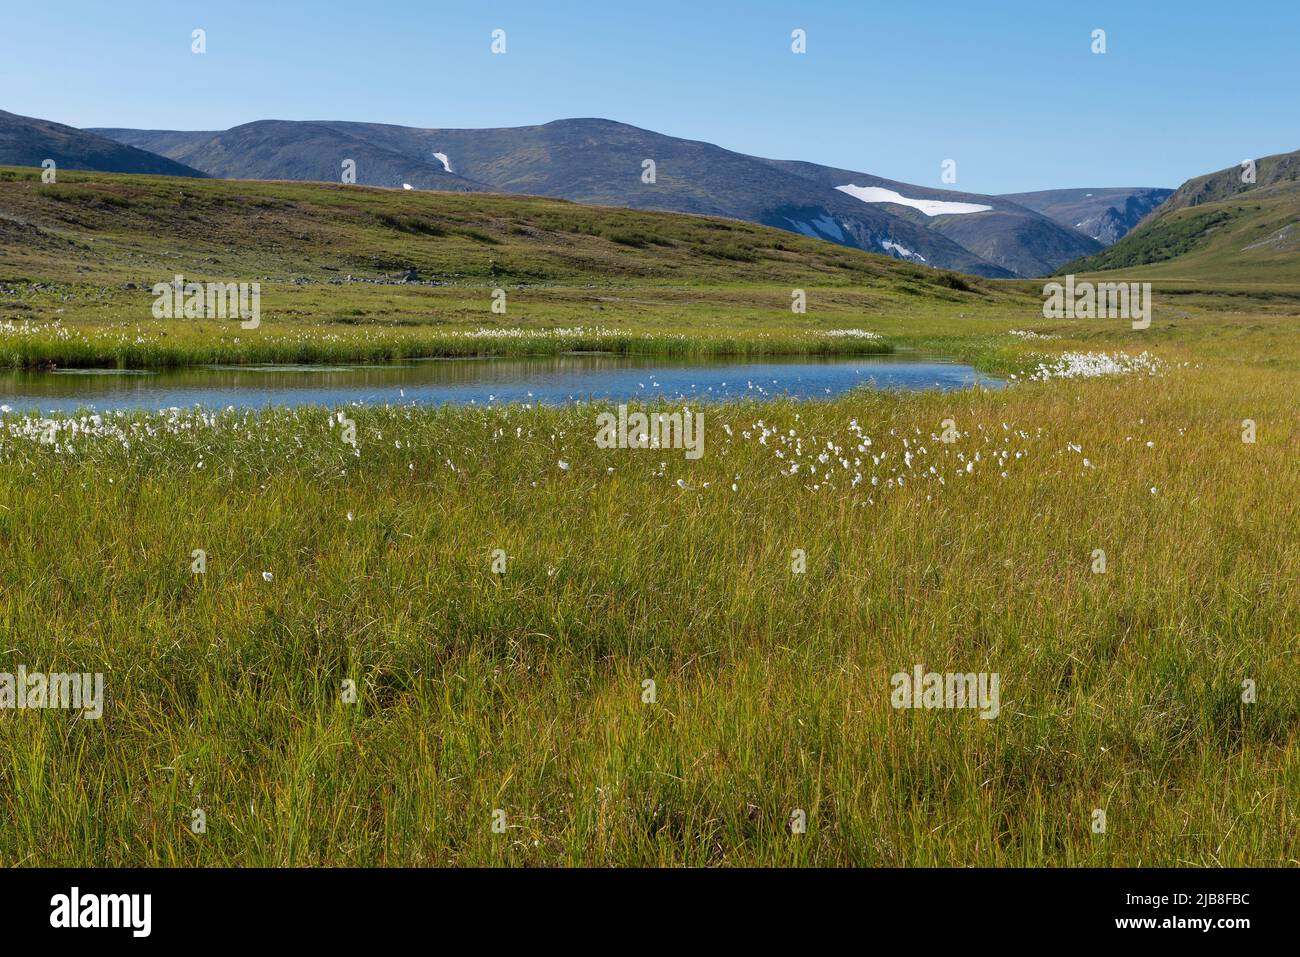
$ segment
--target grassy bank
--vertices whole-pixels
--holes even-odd
[[[1299,548],[1293,535],[1300,436],[1295,369],[1206,354],[1157,374],[1023,384],[1000,393],[855,395],[828,403],[707,406],[704,457],[688,462],[680,451],[599,450],[592,441],[598,408],[356,409],[357,450],[325,410],[64,421],[47,445],[39,421],[6,417],[0,448],[0,611],[8,663],[34,670],[104,672],[107,706],[100,722],[35,710],[0,714],[0,860],[7,864],[1285,864],[1297,861]],[[930,670],[1000,673],[1001,714],[891,709],[890,676],[919,664]],[[1241,419],[1258,420],[1258,443],[1241,442]],[[807,812],[807,834],[789,833],[792,810]],[[1091,832],[1093,809],[1107,811],[1106,834]],[[951,445],[938,440],[947,417],[961,433]],[[192,550],[206,551],[206,574],[191,573]],[[206,811],[207,833],[191,833],[193,809]],[[505,575],[491,573],[495,548],[508,554]],[[357,682],[356,704],[341,701],[344,680]],[[1257,702],[1240,701],[1245,679],[1257,683]],[[1108,554],[1105,574],[1091,570],[1097,548]],[[806,571],[793,572],[793,549],[805,550]]]
[[[76,366],[142,368],[218,363],[385,361],[416,356],[503,355],[595,348],[662,355],[865,354],[889,350],[887,340],[833,335],[844,329],[874,331],[871,323],[894,315],[973,315],[1028,302],[1025,292],[736,221],[587,206],[530,197],[409,192],[316,184],[205,181],[62,172],[58,184],[42,184],[33,170],[0,169],[0,364],[12,367]],[[155,319],[153,288],[179,275],[189,282],[256,283],[260,291],[260,326],[245,330],[236,319]]]
[[[598,448],[596,406],[305,409],[39,418],[0,414],[0,671],[103,673],[104,715],[91,721],[60,710],[0,708],[0,865],[760,865],[1288,865],[1300,862],[1300,670],[1300,470],[1300,354],[1294,296],[1157,285],[1150,329],[1110,320],[1044,322],[1033,286],[969,281],[755,227],[521,199],[69,174],[58,199],[25,174],[0,175],[0,357],[12,366],[312,362],[579,349],[742,355],[882,349],[939,351],[1009,377],[1009,389],[701,406],[705,452]],[[263,282],[263,324],[151,319],[149,286],[173,275]],[[891,675],[923,670],[999,675],[999,712],[891,707]],[[493,289],[506,289],[507,314],[491,312]],[[794,289],[808,293],[807,313],[790,312]]]

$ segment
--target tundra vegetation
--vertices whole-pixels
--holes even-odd
[[[0,711],[0,862],[6,865],[1282,865],[1300,862],[1300,542],[1295,533],[1300,487],[1300,302],[1292,288],[1215,290],[1154,277],[1149,329],[1118,319],[1042,319],[1041,287],[954,276],[741,223],[501,197],[66,173],[51,187],[30,170],[0,171],[0,354],[10,366],[162,366],[217,361],[341,361],[594,347],[678,355],[922,348],[964,358],[1012,383],[1001,391],[851,394],[824,402],[748,401],[708,405],[702,457],[597,444],[598,416],[613,406],[371,407],[0,415],[0,670],[104,674],[100,720],[51,709]],[[262,324],[152,318],[150,287],[180,272],[199,281],[260,281]],[[915,671],[998,676],[996,718],[971,708],[895,708],[890,676]],[[807,291],[807,313],[791,313],[791,290]],[[492,290],[506,290],[506,313],[491,312]]]

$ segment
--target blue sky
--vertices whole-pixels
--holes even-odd
[[[763,156],[808,160],[939,187],[942,160],[957,160],[957,190],[1003,192],[1073,186],[1169,186],[1250,157],[1300,149],[1300,1],[1272,0],[1232,3],[1186,0],[950,2],[655,0],[485,2],[425,0],[202,2],[71,0],[53,3],[10,1],[0,36],[0,108],[75,125],[217,130],[257,119],[349,119],[433,127],[487,127],[533,124],[564,117],[599,116]],[[807,54],[792,54],[789,35],[795,27],[807,31]],[[191,54],[191,30],[206,29],[208,53]],[[506,30],[507,55],[490,54],[490,33]],[[1091,53],[1091,32],[1106,30],[1107,53]]]

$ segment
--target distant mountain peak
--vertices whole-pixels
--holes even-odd
[[[103,136],[47,120],[23,116],[0,110],[0,165],[28,166],[39,167],[46,160],[53,160],[58,168],[112,172],[143,173],[174,176],[201,177],[205,174],[184,164],[156,153],[124,144],[115,138]]]
[[[802,161],[778,161],[736,152],[708,142],[671,136],[602,117],[560,118],[540,125],[489,129],[420,128],[347,121],[256,121],[220,133],[120,130],[97,131],[134,147],[154,151],[218,177],[336,181],[342,159],[354,159],[358,183],[396,188],[486,190],[563,198],[583,203],[726,217],[762,224],[931,266],[995,277],[1043,275],[1067,260],[1095,252],[1102,246],[1079,230],[1009,199],[895,182],[860,171],[836,169]]]

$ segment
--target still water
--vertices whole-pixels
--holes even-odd
[[[356,401],[367,404],[522,403],[556,404],[582,400],[628,401],[661,398],[693,401],[790,396],[803,399],[828,398],[861,386],[896,390],[959,389],[977,385],[996,389],[1004,383],[965,366],[934,357],[888,356],[746,360],[728,359],[671,359],[607,354],[571,353],[554,356],[465,359],[428,359],[381,365],[315,366],[212,366],[160,371],[102,370],[11,371],[0,373],[0,404],[15,410],[56,411],[138,409],[250,407],[312,405],[335,407]]]

